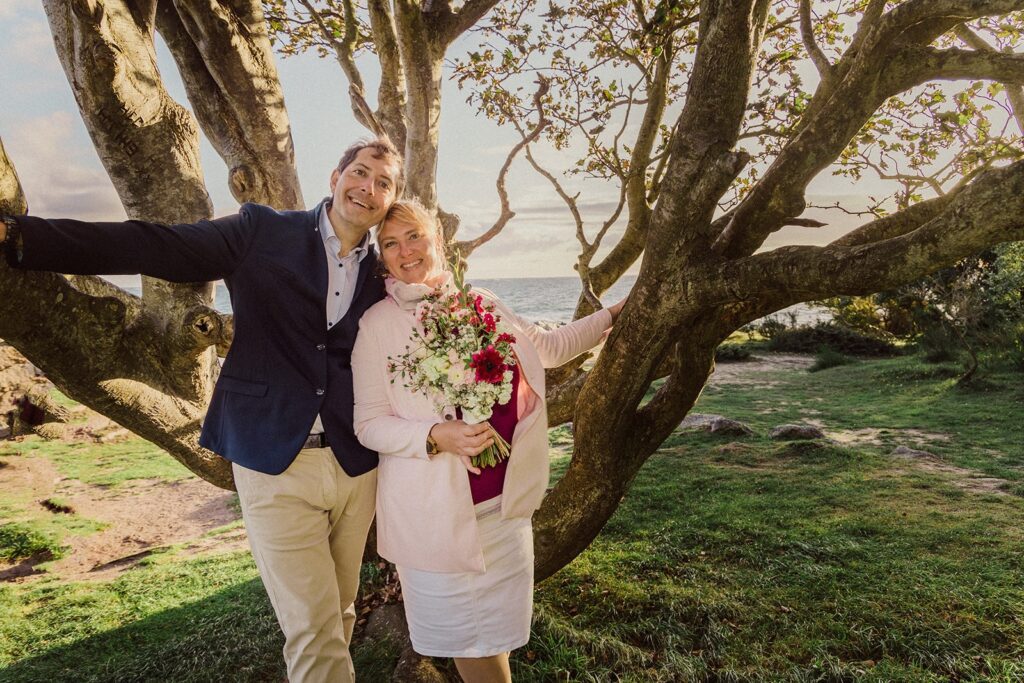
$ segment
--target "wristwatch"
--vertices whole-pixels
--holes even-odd
[[[426,443],[426,452],[428,456],[437,455],[440,451],[437,443],[432,436],[428,433]]]

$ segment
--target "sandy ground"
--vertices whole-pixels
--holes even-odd
[[[234,495],[196,478],[173,482],[158,480],[134,480],[112,487],[98,486],[63,477],[55,465],[44,457],[7,457],[0,462],[0,490],[26,493],[31,505],[52,515],[71,514],[105,525],[104,530],[83,536],[71,535],[64,538],[70,552],[47,568],[46,573],[70,579],[106,579],[133,566],[145,557],[170,546],[184,545],[183,551],[191,554],[231,551],[248,548],[244,530],[241,526],[209,537],[208,532],[236,521],[240,517],[232,503]],[[0,417],[13,406],[14,399],[31,389],[45,388],[48,382],[12,348],[0,343]],[[128,431],[82,406],[76,413],[74,425],[51,423],[44,426],[49,436],[71,441],[83,440],[108,442],[130,437]],[[0,580],[30,580],[43,574],[34,566],[42,558],[13,565],[0,562]],[[45,505],[51,498],[70,508],[66,511]]]
[[[209,537],[205,534],[239,519],[232,501],[233,495],[196,478],[173,482],[158,480],[140,480],[127,482],[116,487],[95,486],[62,477],[54,465],[43,456],[6,459],[7,466],[0,468],[0,490],[29,491],[32,503],[56,515],[72,513],[107,526],[101,531],[82,536],[70,535],[64,539],[70,550],[63,558],[48,567],[48,573],[70,579],[106,579],[131,567],[148,555],[172,545],[185,544],[184,550],[191,554],[203,552],[225,552],[248,548],[243,528],[236,528]],[[0,576],[6,571],[11,579],[32,569],[30,562],[15,566],[0,564]],[[70,510],[53,509],[43,504],[50,499],[56,499]]]

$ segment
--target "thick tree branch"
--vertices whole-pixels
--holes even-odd
[[[863,295],[905,284],[999,242],[1024,239],[1024,160],[1007,167],[984,172],[958,194],[934,217],[908,232],[900,231],[942,205],[934,202],[902,221],[894,219],[884,226],[870,224],[857,231],[857,236],[842,244],[832,244],[825,247],[785,247],[727,263],[718,268],[713,278],[723,290],[718,294],[731,293],[724,300],[754,300],[761,304],[750,311],[751,319],[793,303],[839,295]],[[879,241],[863,242],[864,237],[873,232],[884,238]]]
[[[206,0],[186,3],[181,0],[161,0],[157,16],[157,26],[176,60],[190,102],[207,137],[229,168],[228,185],[237,202],[257,202],[283,209],[302,208],[303,200],[296,168],[290,126],[274,63],[265,21],[258,4],[235,0]],[[234,49],[224,49],[224,45],[232,45]]]
[[[1024,8],[1024,3],[1019,0],[909,0],[898,5],[882,17],[879,23],[875,45],[882,45],[900,43],[926,45],[953,28],[958,24],[972,19],[1003,14]]]
[[[964,50],[955,48],[943,49],[915,46],[902,49],[894,59],[892,68],[896,75],[896,79],[906,85],[899,90],[902,90],[927,81],[944,80],[989,80],[1018,85],[1024,84],[1024,55],[991,51]]]
[[[854,246],[889,239],[912,231],[939,215],[949,207],[958,192],[951,192],[935,198],[918,203],[896,213],[881,217],[862,226],[833,241],[829,246]]]
[[[404,150],[406,145],[406,125],[404,117],[405,100],[405,80],[394,20],[388,0],[368,0],[371,29],[381,71],[381,76],[378,88],[378,117],[398,150]]]
[[[466,0],[457,13],[447,13],[441,23],[441,38],[446,45],[451,43],[466,31],[473,26],[497,4],[499,0]]]
[[[887,98],[934,78],[952,77],[954,71],[965,75],[968,70],[962,63],[970,62],[971,76],[984,69],[994,76],[1004,76],[1020,67],[1016,55],[994,56],[962,50],[940,50],[926,46],[934,37],[931,33],[901,34],[916,22],[940,17],[944,21],[956,16],[963,18],[1003,12],[1024,6],[1024,0],[925,0],[911,0],[900,5],[858,34],[860,41],[857,50],[849,49],[834,70],[836,77],[834,86],[815,94],[797,132],[745,198],[728,217],[715,221],[714,228],[719,233],[712,250],[721,257],[732,258],[753,253],[771,233],[783,226],[787,219],[801,214],[805,205],[804,190],[811,179],[835,160],[856,133]],[[925,41],[915,45],[910,39]]]

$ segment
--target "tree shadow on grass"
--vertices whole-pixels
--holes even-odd
[[[181,683],[207,681],[283,681],[285,674],[281,651],[284,641],[260,581],[255,579],[226,589],[201,600],[157,613],[124,626],[87,637],[68,645],[60,645],[23,659],[0,671],[0,681],[7,683],[56,683],[64,681],[107,683],[134,681],[156,681]]]

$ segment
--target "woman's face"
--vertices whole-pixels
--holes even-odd
[[[440,273],[443,265],[439,257],[434,235],[420,224],[397,219],[393,219],[385,222],[381,227],[378,237],[382,260],[388,272],[397,279],[408,284],[423,283]]]

